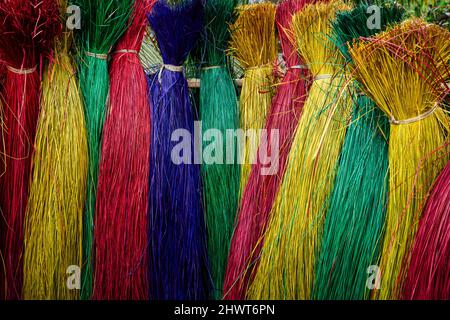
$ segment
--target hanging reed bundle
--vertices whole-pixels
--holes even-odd
[[[4,268],[5,262],[3,254],[3,242],[4,238],[3,235],[5,231],[4,226],[3,220],[0,218],[0,300],[4,300],[5,292],[5,272]],[[0,181],[6,169],[6,156],[4,148],[5,147],[4,142],[3,134],[4,130],[3,115],[3,98],[0,98]],[[0,94],[3,93],[4,67],[3,61],[0,56]],[[0,200],[2,195],[0,190]]]
[[[390,29],[374,38],[365,38],[349,50],[355,65],[354,74],[357,80],[364,86],[364,90],[390,119],[389,168],[390,172],[389,189],[389,197],[381,259],[379,263],[381,274],[381,290],[375,292],[373,296],[383,299],[394,299],[399,298],[408,268],[407,258],[428,192],[434,180],[446,164],[448,157],[438,157],[431,152],[442,146],[447,137],[450,126],[448,117],[439,106],[439,102],[446,89],[442,85],[448,78],[448,63],[450,56],[449,32],[437,26],[429,24],[419,19],[410,19],[396,27]]]
[[[4,128],[4,124],[3,117],[4,109],[2,101],[5,99],[0,97],[0,179],[4,173],[6,169],[6,156],[4,148],[5,147],[4,142],[3,136]],[[4,90],[4,83],[6,75],[6,68],[4,64],[3,60],[0,55],[0,94],[3,94]],[[2,249],[1,243],[2,235],[1,237],[2,231],[2,223],[0,223],[0,254]],[[0,291],[0,298],[2,297],[1,294],[1,288]]]
[[[94,259],[93,245],[94,231],[94,217],[96,198],[102,131],[104,122],[109,90],[108,57],[110,50],[127,28],[127,22],[133,7],[134,0],[73,0],[74,4],[79,6],[81,10],[81,20],[83,24],[78,36],[80,50],[79,57],[79,78],[84,104],[88,143],[89,161],[88,180],[85,209],[83,220],[83,261],[82,276],[81,299],[91,299],[93,285]]]
[[[230,25],[231,33],[230,51],[239,62],[245,70],[239,106],[240,114],[240,130],[259,130],[263,128],[272,100],[271,87],[274,83],[273,64],[277,58],[277,46],[275,34],[275,5],[271,3],[260,3],[256,4],[238,6],[238,17],[234,24]],[[248,135],[240,142],[239,153],[241,167],[240,188],[239,199],[241,197],[250,174],[251,166],[255,161],[260,138],[259,132]]]
[[[58,8],[55,0],[5,0],[0,3],[0,55],[7,67],[7,73],[2,95],[4,112],[3,116],[4,126],[3,138],[5,167],[0,170],[3,174],[0,183],[2,192],[0,202],[4,232],[2,242],[2,249],[5,261],[6,282],[5,287],[5,299],[18,299],[22,297],[23,259],[23,234],[26,208],[28,199],[32,156],[39,111],[41,63],[53,47],[53,41],[55,37],[61,30],[58,14]]]
[[[182,66],[187,56],[199,38],[203,27],[203,5],[201,0],[185,0],[172,5],[164,0],[159,0],[154,6],[149,18],[150,24],[155,33],[164,63],[159,72],[149,78],[149,82],[152,126],[150,163],[149,238],[150,257],[149,262],[150,299],[192,300],[208,298],[211,286],[208,266],[205,223],[202,209],[200,181],[201,177],[200,166],[194,163],[196,148],[194,140],[194,113],[189,99],[188,86],[184,75]]]
[[[350,105],[347,92],[340,87],[344,85],[341,70],[344,60],[329,38],[331,27],[329,20],[333,18],[337,12],[349,8],[339,1],[328,3],[309,4],[293,17],[292,24],[299,49],[315,78],[304,106],[302,116],[296,131],[289,157],[285,175],[271,212],[271,220],[265,235],[264,245],[261,251],[259,266],[254,279],[248,290],[248,297],[252,299],[310,299],[314,273],[315,253],[319,247],[322,227],[328,199],[333,187],[336,166],[345,134],[345,130],[349,115]]]
[[[389,125],[388,120],[376,107],[373,100],[356,91],[353,101],[353,118],[346,135],[340,158],[339,166],[325,222],[321,248],[317,257],[313,296],[317,299],[345,299],[360,300],[368,297],[367,280],[367,267],[376,264],[379,252],[387,202],[388,170],[388,146],[387,141]],[[348,12],[339,13],[333,24],[333,38],[348,63],[352,63],[347,48],[357,38],[370,36],[401,20],[405,11],[398,6],[390,5],[379,6],[381,20],[379,27],[375,28],[370,23],[368,9],[369,5],[363,4]],[[356,90],[359,84],[355,83]]]
[[[80,293],[66,286],[68,268],[73,265],[80,266],[82,261],[82,217],[86,191],[86,183],[88,159],[87,150],[87,140],[82,102],[72,60],[69,55],[70,46],[72,42],[72,32],[66,31],[57,41],[54,52],[54,57],[43,76],[41,107],[35,142],[35,153],[33,157],[33,171],[26,217],[25,232],[24,275],[23,294],[25,299],[78,299]],[[58,0],[60,11],[60,23],[65,25],[67,1]]]
[[[208,251],[212,277],[214,285],[213,298],[221,299],[225,271],[229,249],[229,245],[233,231],[234,222],[238,204],[240,173],[240,167],[235,156],[228,161],[227,146],[232,145],[233,156],[236,154],[235,141],[224,140],[227,136],[227,130],[235,131],[239,125],[238,102],[234,85],[227,62],[226,51],[230,35],[228,25],[234,21],[236,0],[211,0],[206,2],[205,11],[205,37],[202,47],[205,52],[206,65],[201,71],[200,104],[200,116],[202,123],[203,136],[208,140],[203,143],[205,152],[202,168],[204,209],[208,236]]]
[[[162,64],[163,64],[161,55],[155,39],[154,40],[154,35],[152,30],[148,27],[147,27],[140,52],[139,52],[141,63],[144,69],[146,74],[152,74],[157,72]]]
[[[134,4],[134,13],[129,27],[114,49],[110,66],[110,97],[103,132],[102,149],[99,171],[94,233],[95,249],[95,265],[93,299],[122,299],[143,300],[148,299],[147,225],[149,161],[150,151],[150,110],[147,92],[147,81],[138,56],[145,32],[147,20],[146,15],[155,1],[136,0]]]
[[[256,164],[252,167],[248,182],[244,191],[236,227],[234,232],[230,250],[224,287],[224,298],[229,299],[244,299],[250,277],[257,266],[257,261],[249,258],[258,256],[263,242],[260,240],[264,233],[275,196],[282,180],[294,133],[299,120],[309,85],[309,72],[295,50],[291,23],[293,14],[301,10],[306,4],[315,2],[315,0],[286,0],[277,5],[276,16],[276,23],[286,66],[286,72],[279,84],[268,115],[265,127],[268,137],[276,133],[281,144],[278,150],[272,150],[270,145],[261,144],[259,148],[264,148],[267,155],[278,151],[277,159],[278,163],[277,171],[267,175],[262,175],[262,168],[268,166],[258,158]]]
[[[439,300],[450,300],[450,281],[449,277],[450,263],[450,193],[450,161],[435,182],[433,189],[428,200],[419,224],[417,233],[415,237],[411,255],[410,265],[406,279],[402,299],[408,299]]]

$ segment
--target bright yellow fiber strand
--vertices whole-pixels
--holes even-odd
[[[25,299],[79,299],[79,290],[69,289],[67,279],[75,271],[69,269],[70,274],[66,273],[71,265],[81,267],[82,259],[82,217],[85,198],[88,160],[87,141],[83,108],[73,62],[67,53],[71,36],[69,32],[56,46],[53,62],[44,73],[40,116],[39,117],[33,161],[33,170],[29,201],[26,214],[23,293]],[[76,279],[72,280],[68,283],[76,286]]]
[[[260,3],[251,5],[245,5],[238,8],[239,16],[231,28],[231,51],[235,57],[245,69],[244,77],[240,99],[240,128],[245,131],[252,129],[254,134],[245,136],[245,142],[240,146],[241,164],[240,195],[244,191],[251,169],[251,164],[255,162],[260,139],[259,130],[264,128],[267,114],[271,104],[272,96],[271,87],[274,81],[272,64],[277,60],[277,46],[275,34],[275,5],[271,3]]]
[[[313,83],[300,120],[289,157],[285,177],[271,212],[271,220],[265,237],[258,270],[248,292],[248,299],[309,299],[313,282],[315,257],[327,206],[327,200],[333,187],[336,165],[345,135],[347,122],[350,116],[350,102],[347,91],[343,89],[344,81],[341,73],[344,62],[337,49],[328,38],[331,30],[329,22],[338,11],[349,8],[340,1],[327,4],[321,3],[307,6],[293,17],[292,25],[300,52],[316,79]]]
[[[403,282],[409,266],[408,255],[429,190],[433,182],[448,161],[448,156],[433,152],[443,145],[448,138],[450,126],[448,115],[437,105],[446,90],[442,85],[448,75],[448,64],[450,57],[450,33],[444,29],[427,23],[419,19],[411,19],[379,35],[375,39],[364,41],[354,46],[350,52],[355,63],[355,76],[364,86],[366,91],[389,118],[404,121],[400,123],[391,123],[391,128],[389,148],[390,188],[389,201],[385,229],[385,236],[379,265],[381,274],[381,289],[375,292],[375,298],[384,299],[396,299],[400,297]]]
[[[66,284],[68,267],[72,265],[81,266],[82,260],[82,216],[86,185],[87,163],[87,142],[82,105],[70,58],[66,53],[59,53],[50,70],[44,74],[42,103],[36,138],[36,149],[33,162],[33,173],[26,218],[25,233],[24,279],[23,290],[24,299],[78,299],[78,290],[69,290]]]

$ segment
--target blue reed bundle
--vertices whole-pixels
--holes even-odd
[[[157,40],[164,63],[159,72],[149,78],[152,127],[150,164],[149,243],[150,250],[149,265],[150,298],[175,300],[186,299],[208,299],[211,286],[208,268],[205,225],[201,203],[200,166],[194,163],[194,113],[189,100],[188,86],[181,66],[198,39],[203,27],[203,2],[199,0],[186,0],[172,5],[165,0],[158,0],[148,18]],[[189,149],[179,153],[174,149],[180,142],[176,136],[172,139],[173,132],[180,129],[190,133],[186,143]],[[172,158],[172,154],[184,157],[180,164]]]

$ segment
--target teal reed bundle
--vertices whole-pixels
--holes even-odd
[[[204,207],[207,227],[209,260],[214,286],[213,298],[220,299],[231,237],[233,230],[235,216],[237,211],[240,175],[240,168],[235,156],[228,161],[227,146],[232,145],[234,156],[237,151],[235,140],[231,141],[226,140],[226,130],[236,130],[239,126],[238,102],[236,94],[236,89],[232,80],[225,52],[230,36],[228,26],[235,18],[234,10],[237,0],[209,0],[205,7],[205,27],[204,37],[201,48],[205,55],[206,62],[201,71],[200,104],[200,114],[202,122],[202,129],[205,140],[203,144],[204,155],[202,169]]]
[[[89,160],[87,196],[85,207],[85,215],[83,221],[83,261],[82,276],[81,299],[87,299],[91,297],[93,285],[93,244],[93,238],[94,218],[102,131],[109,91],[108,56],[110,50],[126,30],[128,20],[133,8],[134,0],[74,0],[73,3],[81,8],[81,29],[78,36],[80,50],[79,57],[79,80],[84,102],[88,142]]]
[[[322,246],[316,262],[316,270],[313,297],[317,299],[367,299],[369,292],[366,285],[368,276],[367,269],[370,265],[375,265],[379,254],[387,201],[388,173],[388,149],[387,140],[389,124],[387,119],[378,109],[370,98],[357,92],[354,96],[352,121],[348,129],[340,158],[339,168],[327,215],[325,220]],[[381,29],[370,29],[367,10],[368,4],[362,4],[351,11],[339,13],[333,23],[334,39],[348,63],[352,63],[346,47],[360,37],[368,37],[384,29],[390,24],[401,21],[404,11],[397,5],[380,6]],[[359,87],[356,82],[354,88]]]

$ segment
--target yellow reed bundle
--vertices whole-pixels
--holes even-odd
[[[87,144],[83,110],[77,82],[73,72],[72,62],[67,53],[60,52],[51,68],[44,74],[42,103],[36,139],[36,151],[33,164],[33,173],[25,229],[24,285],[23,292],[25,299],[78,299],[79,290],[69,290],[66,285],[68,267],[72,265],[81,266],[82,260],[82,215],[86,192],[87,158]]]
[[[379,265],[381,274],[381,290],[376,291],[374,297],[381,299],[397,299],[400,295],[404,278],[408,269],[408,255],[424,205],[433,182],[448,161],[448,156],[433,152],[443,145],[447,138],[450,127],[449,118],[438,105],[446,89],[443,84],[448,78],[448,63],[450,59],[450,33],[444,29],[427,23],[419,19],[411,19],[373,38],[354,45],[350,52],[355,65],[354,75],[364,86],[365,91],[391,120],[391,128],[389,148],[390,184],[389,201],[385,229],[385,236]]]
[[[292,24],[299,50],[315,77],[298,126],[288,161],[285,177],[271,212],[271,220],[265,236],[259,267],[248,293],[249,299],[309,299],[313,282],[315,257],[323,223],[327,200],[333,186],[336,165],[344,138],[346,125],[350,115],[350,105],[347,92],[342,87],[344,81],[341,72],[344,62],[337,49],[329,39],[331,30],[329,22],[337,12],[348,8],[343,2],[337,1],[328,4],[322,3],[307,6],[293,17]]]
[[[41,107],[35,143],[35,153],[33,159],[33,171],[30,189],[30,196],[26,213],[23,294],[25,299],[79,299],[79,290],[68,287],[67,280],[75,271],[67,268],[71,266],[81,267],[82,259],[82,218],[86,192],[88,157],[86,132],[83,107],[73,62],[68,52],[71,41],[71,33],[66,33],[55,46],[54,59],[43,76]],[[62,13],[65,13],[65,1],[60,1]],[[69,285],[77,285],[75,277],[73,282]]]
[[[233,55],[245,69],[240,101],[240,128],[245,131],[250,129],[257,130],[264,128],[266,117],[270,107],[272,98],[271,86],[274,82],[273,68],[272,64],[277,60],[277,46],[275,32],[275,5],[271,3],[258,3],[260,4],[244,5],[238,8],[239,16],[231,28],[231,51]],[[246,137],[240,149],[241,153],[241,164],[240,195],[244,191],[251,169],[251,164],[255,162],[260,139],[259,132],[255,132],[254,138],[250,135]]]

